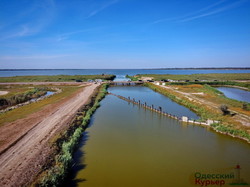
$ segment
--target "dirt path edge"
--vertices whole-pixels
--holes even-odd
[[[48,145],[49,140],[58,133],[58,130],[63,128],[70,123],[77,112],[83,105],[87,103],[89,99],[99,85],[95,84],[91,84],[86,87],[81,89],[81,91],[76,94],[71,98],[63,103],[45,118],[40,119],[39,123],[31,129],[14,144],[10,148],[0,155],[0,187],[11,186],[23,186],[33,180],[36,175],[40,172],[44,164],[48,158],[46,157],[52,154],[51,149]]]

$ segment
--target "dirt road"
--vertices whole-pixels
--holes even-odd
[[[96,84],[92,84],[84,88],[80,92],[70,99],[53,109],[48,116],[41,118],[39,122],[34,125],[31,129],[12,146],[6,151],[0,155],[0,187],[9,186],[23,186],[27,181],[29,182],[40,170],[45,159],[47,152],[49,152],[48,143],[49,139],[59,132],[57,131],[71,121],[74,115],[80,107],[86,103],[93,92],[98,85]],[[30,123],[27,120],[26,123]]]
[[[202,105],[205,105],[213,110],[219,110],[219,107],[220,105],[201,98],[196,96],[198,95],[202,95],[205,93],[188,93],[180,91],[177,90],[172,87],[160,85],[160,87],[171,90],[172,91],[178,93],[182,95],[191,101],[195,102]],[[233,110],[230,111],[238,114],[231,118],[239,122],[244,126],[250,127],[250,117],[244,114],[241,114]]]

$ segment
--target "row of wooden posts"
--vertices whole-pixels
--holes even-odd
[[[132,103],[140,106],[150,110],[158,113],[173,119],[179,120],[179,121],[191,124],[195,124],[209,126],[214,123],[218,123],[220,121],[210,120],[209,119],[205,122],[198,121],[192,120],[185,116],[179,117],[175,115],[170,114],[162,110],[162,107],[155,108],[154,105],[149,106],[146,102],[142,103],[139,99],[137,102],[134,98],[132,100],[129,96],[128,98],[118,95],[111,93],[108,94],[113,95],[117,97],[130,103]]]
[[[111,93],[108,94],[113,95],[117,97],[130,103],[132,103],[140,106],[153,111],[159,113],[163,115],[177,120],[181,120],[181,118],[179,118],[179,117],[168,113],[163,111],[162,109],[163,108],[159,106],[158,108],[155,108],[154,105],[149,106],[149,104],[148,106],[146,102],[144,102],[144,103],[139,100],[137,101],[133,98],[132,100],[129,96],[128,98],[118,95]]]

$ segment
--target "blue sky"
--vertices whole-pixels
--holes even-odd
[[[144,68],[199,67],[249,67],[250,61],[250,0],[122,0],[0,0],[0,69],[9,68],[107,68]]]

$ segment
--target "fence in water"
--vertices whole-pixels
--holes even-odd
[[[146,102],[141,102],[140,100],[136,101],[134,98],[132,99],[129,97],[127,98],[120,95],[119,95],[112,93],[109,92],[108,94],[115,96],[123,100],[133,104],[138,105],[145,108],[160,114],[176,120],[187,123],[202,125],[210,126],[213,123],[218,123],[218,121],[211,120],[207,120],[206,122],[197,121],[193,120],[191,120],[187,117],[185,116],[179,117],[175,115],[168,113],[162,110],[162,107],[155,108],[154,105],[149,106]]]

